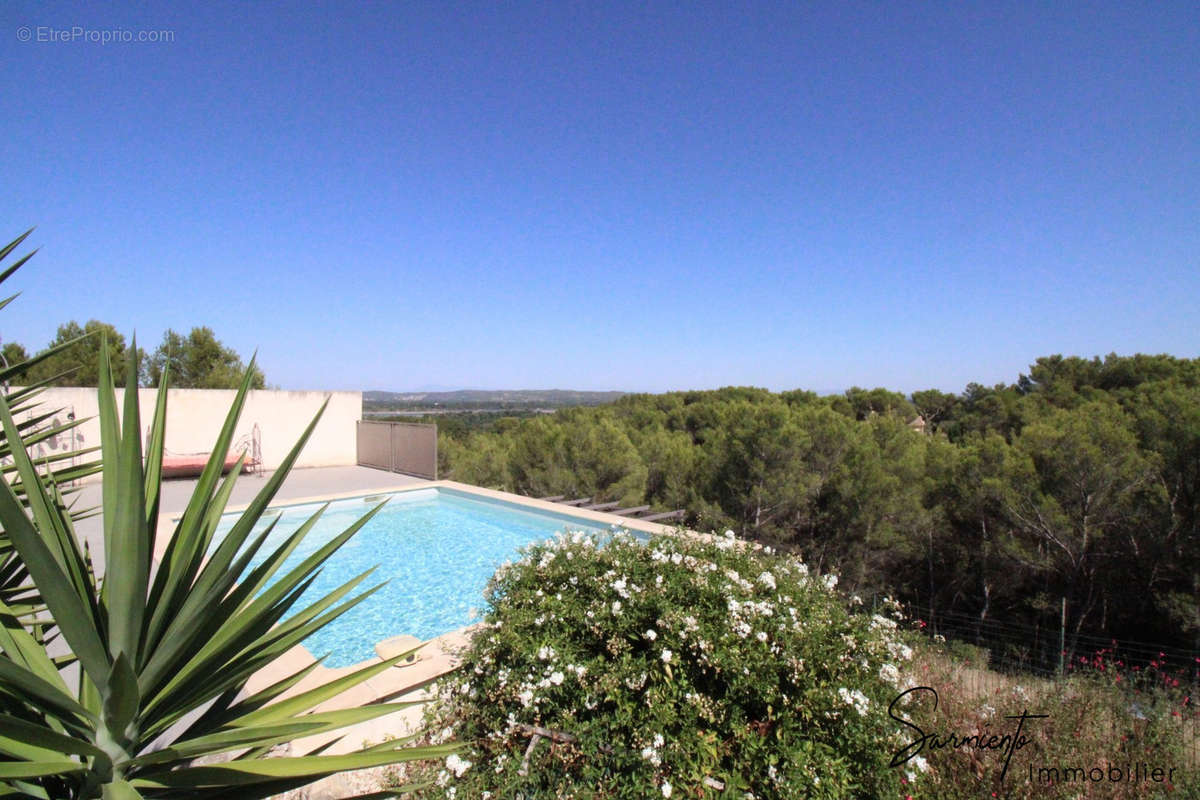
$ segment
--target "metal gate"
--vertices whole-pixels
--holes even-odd
[[[437,426],[432,424],[394,422],[358,421],[357,426],[357,464],[436,480],[437,476]]]

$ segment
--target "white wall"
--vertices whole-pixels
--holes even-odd
[[[259,425],[264,467],[271,470],[279,465],[328,396],[329,405],[296,463],[296,467],[338,466],[356,464],[356,423],[361,417],[361,392],[276,391],[260,390],[249,392],[234,435],[235,442]],[[236,394],[233,390],[169,389],[165,446],[170,456],[210,452]],[[40,455],[63,449],[92,447],[100,444],[96,388],[46,388],[37,398],[38,405],[34,412],[23,412],[23,417],[61,409],[54,419],[65,424],[71,411],[77,419],[92,418],[74,430],[74,443],[70,432],[54,437],[39,445]],[[144,448],[156,400],[157,389],[139,389],[139,410]],[[123,408],[123,388],[116,391],[118,412]]]

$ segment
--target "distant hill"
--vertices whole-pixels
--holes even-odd
[[[613,401],[627,393],[618,391],[582,391],[551,389],[547,390],[464,390],[444,392],[394,392],[373,390],[363,392],[364,404],[375,406],[406,407],[460,406],[477,407],[482,405],[508,407],[534,407],[551,408],[582,405],[599,405]]]

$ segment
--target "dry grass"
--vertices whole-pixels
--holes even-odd
[[[1131,800],[1135,798],[1200,798],[1200,715],[1186,688],[1171,687],[1169,678],[1149,672],[1133,674],[1107,665],[1058,680],[1004,674],[987,668],[985,651],[959,647],[953,657],[942,647],[921,646],[911,668],[914,683],[936,689],[939,701],[935,712],[932,692],[915,693],[916,701],[899,712],[927,734],[934,733],[940,738],[1016,734],[1021,713],[1050,715],[1021,723],[1028,742],[1014,751],[1004,777],[1005,750],[970,747],[923,749],[930,768],[906,786],[914,800],[925,798],[1001,797],[1006,798],[1096,798],[1100,800]],[[922,733],[907,728],[904,743],[920,738]],[[1147,770],[1147,778],[1135,780]]]

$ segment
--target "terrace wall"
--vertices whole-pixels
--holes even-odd
[[[356,424],[361,418],[362,392],[289,391],[259,390],[249,392],[234,437],[234,442],[250,434],[255,424],[259,426],[264,468],[270,470],[278,466],[328,396],[330,403],[297,461],[296,467],[344,466],[356,464]],[[236,394],[235,390],[169,389],[165,446],[170,456],[210,452]],[[98,446],[100,442],[96,388],[53,387],[44,390],[38,398],[39,405],[34,413],[22,412],[27,416],[57,410],[51,422],[66,423],[72,411],[77,419],[90,418],[74,430],[74,443],[70,432],[53,437],[36,447],[34,455],[46,455],[57,450]],[[157,389],[138,389],[144,448],[157,394]],[[124,389],[117,389],[117,410],[123,409]]]

